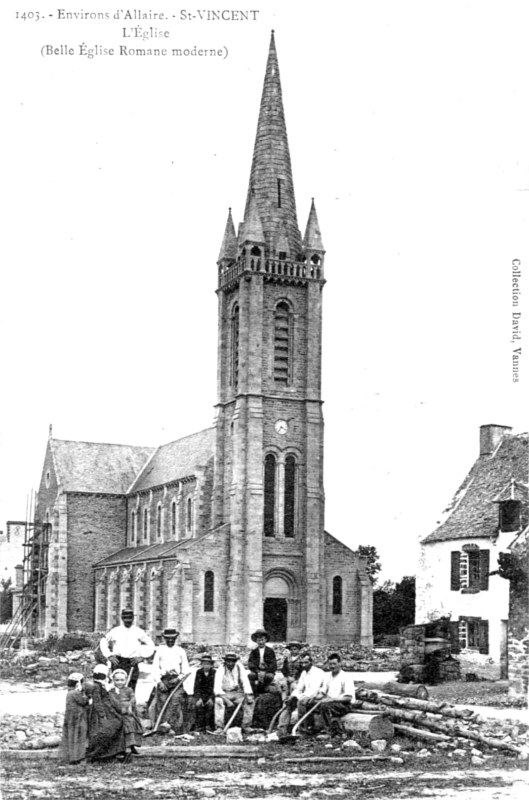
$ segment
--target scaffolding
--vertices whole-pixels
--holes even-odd
[[[24,550],[22,574],[23,578],[19,604],[6,630],[0,637],[0,648],[16,646],[22,637],[35,637],[43,634],[46,615],[46,589],[49,567],[49,550],[51,526],[49,522],[41,522],[31,521],[35,513],[35,496],[32,491],[27,503],[26,519],[24,522],[18,521],[7,521],[8,531],[12,528],[24,529]]]

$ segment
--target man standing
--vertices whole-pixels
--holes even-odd
[[[238,655],[234,652],[227,652],[224,657],[224,665],[217,669],[214,682],[215,706],[215,734],[223,734],[226,709],[231,714],[239,703],[243,701],[243,719],[242,726],[243,732],[248,732],[251,723],[253,712],[253,695],[251,686],[245,668],[238,661]]]
[[[146,632],[133,624],[134,614],[132,610],[124,609],[121,613],[121,624],[111,629],[107,635],[100,640],[100,648],[102,655],[110,662],[112,670],[119,668],[124,669],[130,677],[128,681],[129,686],[134,692],[139,676],[139,663],[146,659],[150,658],[154,651],[154,644]]]
[[[214,709],[215,705],[214,690],[214,682],[216,671],[213,667],[213,658],[208,654],[204,654],[201,658],[201,666],[197,671],[195,675],[193,694],[193,702],[195,710],[196,728],[197,731],[214,730]]]
[[[286,702],[286,707],[282,712],[279,719],[278,730],[279,737],[287,735],[292,711],[297,707],[299,720],[317,703],[316,697],[321,693],[323,681],[325,673],[319,668],[314,666],[312,656],[308,653],[304,653],[301,658],[302,671],[296,687]],[[309,725],[305,724],[302,730],[308,731]]]
[[[325,673],[321,690],[316,696],[316,700],[322,700],[320,710],[326,728],[332,732],[339,732],[343,730],[339,719],[352,710],[352,704],[355,700],[355,688],[351,673],[342,671],[341,658],[337,652],[329,655],[328,662],[331,672]]]
[[[174,730],[179,732],[184,727],[184,716],[183,712],[186,698],[182,681],[189,672],[189,665],[185,649],[175,644],[180,632],[173,628],[166,628],[163,633],[164,643],[158,647],[153,662],[153,676],[155,683],[155,698],[153,715],[155,722],[171,692],[176,688],[164,713],[164,717]]]
[[[257,644],[257,647],[251,650],[248,660],[249,679],[254,695],[262,694],[274,679],[277,668],[277,663],[275,653],[272,647],[268,646],[269,636],[265,629],[258,629],[251,635],[251,639]]]

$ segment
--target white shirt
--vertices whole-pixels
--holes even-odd
[[[312,696],[318,693],[321,689],[325,673],[319,668],[312,665],[308,672],[303,670],[296,687],[291,694],[299,699]]]
[[[158,647],[154,657],[152,674],[156,682],[167,672],[173,671],[180,675],[186,674],[190,671],[187,656],[185,650],[176,644],[171,647],[164,644]]]
[[[100,649],[103,656],[108,659],[112,655],[117,655],[126,658],[140,657],[143,658],[149,658],[154,651],[154,644],[148,635],[140,628],[134,625],[127,627],[122,624],[115,627],[104,637],[100,640]]]
[[[324,674],[321,692],[330,698],[335,699],[340,699],[344,695],[351,696],[351,701],[355,701],[355,688],[351,673],[341,671],[335,676],[330,672]]]
[[[236,662],[232,671],[228,670],[224,665],[220,666],[216,671],[214,683],[214,695],[221,696],[232,691],[241,691],[247,694],[253,694],[251,686],[248,677],[247,672],[241,664]]]

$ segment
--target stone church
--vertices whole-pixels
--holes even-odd
[[[39,491],[35,522],[47,524],[46,582],[40,625],[43,634],[77,630],[105,630],[117,623],[121,606],[133,607],[137,623],[156,637],[166,625],[180,629],[182,641],[246,644],[252,631],[264,624],[275,641],[298,639],[314,643],[372,643],[372,588],[363,559],[324,530],[323,454],[324,442],[321,390],[321,339],[325,252],[313,202],[303,238],[299,229],[275,42],[272,34],[264,83],[244,217],[236,233],[230,211],[218,259],[218,385],[214,426],[157,448],[55,440],[50,434]]]

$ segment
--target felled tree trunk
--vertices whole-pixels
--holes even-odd
[[[409,697],[418,698],[422,700],[427,700],[429,696],[427,688],[422,684],[403,684],[394,682],[390,682],[383,684],[379,684],[367,682],[363,683],[357,682],[358,690],[373,690],[385,692],[394,695],[402,697]]]
[[[348,713],[341,718],[341,722],[345,730],[349,732],[360,732],[368,734],[371,740],[381,739],[392,740],[394,735],[394,727],[387,715],[378,713],[370,714],[362,714]]]
[[[444,716],[459,719],[465,719],[469,720],[475,717],[475,712],[469,709],[460,709],[454,708],[445,702],[438,703],[431,701],[423,700],[416,698],[409,698],[399,697],[376,690],[368,690],[358,689],[356,693],[357,699],[380,705],[385,707],[395,707],[440,714]]]

